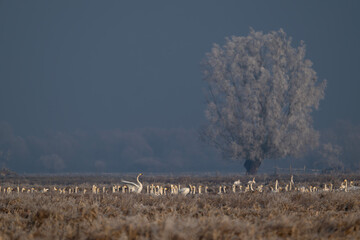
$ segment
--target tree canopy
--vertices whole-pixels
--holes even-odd
[[[256,173],[263,160],[288,157],[301,155],[309,147],[316,146],[319,136],[318,132],[312,127],[312,121],[311,112],[319,107],[319,101],[324,98],[325,80],[319,81],[316,73],[313,69],[311,61],[305,58],[305,45],[302,41],[297,48],[291,47],[292,39],[281,29],[267,34],[251,30],[249,36],[234,36],[227,38],[223,47],[215,44],[202,63],[204,80],[207,84],[206,95],[207,105],[205,113],[208,121],[201,132],[202,139],[216,147],[224,157],[236,160],[245,160],[244,165],[248,173],[252,174]]]

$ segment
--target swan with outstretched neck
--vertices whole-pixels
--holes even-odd
[[[143,184],[139,181],[139,177],[144,174],[141,173],[139,175],[138,173],[137,180],[138,185],[137,183],[136,185],[136,183],[124,180],[122,180],[122,182],[127,184],[129,189],[133,189],[133,191],[137,193],[141,193],[141,192],[143,188]]]

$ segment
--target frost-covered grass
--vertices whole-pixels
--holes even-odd
[[[82,194],[60,194],[56,192],[40,193],[22,193],[0,194],[0,239],[156,239],[277,239],[281,238],[312,239],[344,238],[355,239],[360,239],[360,191],[347,192],[339,191],[337,192],[321,192],[311,193],[289,192],[274,193],[270,192],[240,193],[191,195],[187,196],[172,195],[162,196],[153,196],[145,194],[124,194],[120,193],[94,194],[90,193]],[[207,183],[214,185],[232,180],[225,178],[218,177],[213,179],[206,179]],[[315,185],[323,181],[325,176],[311,178],[308,184]],[[167,181],[165,177],[153,181]],[[182,178],[186,182],[192,178]],[[201,182],[201,177],[196,180]],[[38,181],[37,186],[41,185]]]

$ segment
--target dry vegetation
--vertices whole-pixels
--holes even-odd
[[[41,193],[22,193],[0,194],[0,239],[239,239],[277,239],[281,238],[310,239],[346,238],[355,239],[360,239],[360,191],[346,192],[345,191],[308,193],[290,192],[274,193],[270,192],[258,193],[260,192],[248,193],[208,194],[184,196],[177,195],[155,196],[144,194],[124,194],[120,193],[96,194],[89,193],[83,194],[59,194],[55,192]],[[84,178],[66,178],[62,177],[54,178],[35,178],[27,178],[27,184],[39,186],[54,184],[62,179],[64,184],[90,185],[97,180],[105,185],[114,180],[113,178],[88,178],[83,182]],[[145,183],[160,182],[166,183],[172,181],[187,182],[193,180],[193,183],[204,182],[214,185],[230,183],[235,178],[229,177],[192,178],[188,177],[171,178],[161,177],[144,178]],[[332,181],[336,186],[342,177],[336,178],[329,176],[296,177],[303,184],[319,184],[324,181]],[[20,179],[11,179],[6,182],[2,181],[2,186],[14,183]],[[271,181],[272,177],[260,176],[259,181]],[[277,177],[281,179],[287,177]]]

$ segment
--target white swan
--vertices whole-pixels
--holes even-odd
[[[239,180],[235,181],[234,181],[233,185],[236,185],[234,186],[239,185],[241,184],[241,181]]]
[[[236,188],[238,185],[240,189],[241,183],[241,181],[239,180],[236,181],[235,180],[232,186],[232,189],[233,193],[236,193]]]
[[[290,186],[289,190],[292,191],[293,188],[295,188],[295,185],[293,179],[293,175],[291,175]]]
[[[139,181],[139,177],[144,174],[140,173],[137,177],[137,183],[139,184],[137,184],[133,182],[122,180],[123,183],[127,183],[125,184],[127,185],[130,190],[131,188],[134,192],[138,193],[142,193],[141,192],[143,188],[143,184]]]
[[[192,194],[196,194],[196,186],[192,186],[191,191]]]
[[[270,187],[272,192],[278,193],[279,191],[278,184],[278,180],[276,180],[275,185],[275,189],[271,187]]]
[[[201,194],[202,194],[202,188],[201,184],[198,188],[198,193]]]
[[[350,181],[348,188],[348,191],[351,191],[360,190],[360,187],[359,186],[355,186],[353,181]]]
[[[179,194],[185,195],[185,196],[190,193],[190,192],[192,188],[191,184],[190,186],[189,184],[189,188],[180,188],[179,190]]]
[[[346,178],[341,185],[339,189],[340,190],[345,190],[343,191],[348,192],[348,182]]]
[[[255,178],[252,179],[254,180],[248,181],[248,190],[251,190],[253,192],[254,191],[253,186],[253,184],[257,183],[255,182]]]

